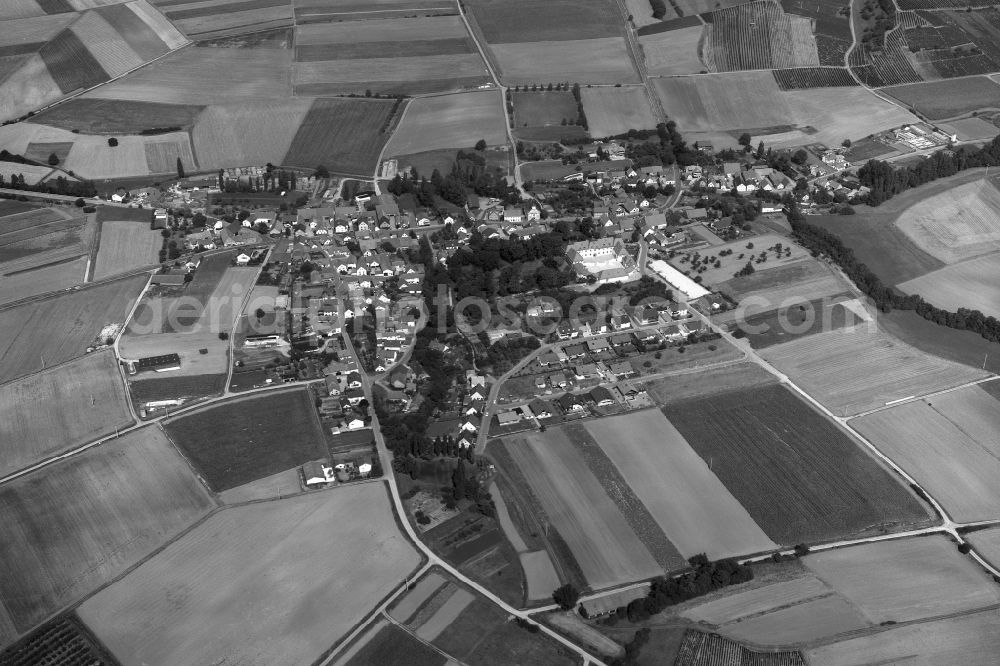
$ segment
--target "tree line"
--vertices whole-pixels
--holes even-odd
[[[886,285],[863,263],[856,258],[852,250],[845,245],[838,236],[820,227],[808,223],[793,201],[787,208],[787,216],[797,241],[811,251],[813,255],[824,254],[836,262],[863,293],[870,297],[881,311],[887,313],[893,309],[904,310],[913,310],[922,317],[940,325],[955,329],[973,331],[992,342],[1000,341],[1000,322],[994,316],[985,316],[981,311],[961,308],[954,312],[933,306],[917,294],[903,294]]]
[[[870,160],[857,171],[860,184],[871,189],[865,197],[865,204],[876,206],[907,190],[938,179],[954,175],[966,169],[1000,165],[1000,136],[980,148],[960,147],[954,150],[942,150],[932,154],[928,158],[910,166],[898,168],[882,160]]]
[[[515,187],[508,184],[504,175],[487,169],[485,157],[479,152],[461,150],[457,154],[450,171],[443,175],[438,169],[434,169],[430,178],[420,175],[415,168],[395,175],[386,188],[394,195],[413,194],[418,204],[428,208],[435,208],[435,196],[439,196],[446,201],[457,206],[465,206],[468,198],[468,190],[472,190],[476,195],[496,198],[508,203],[518,203],[521,199]]]

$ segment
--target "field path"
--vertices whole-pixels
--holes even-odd
[[[523,197],[530,198],[529,193],[524,190],[520,170],[520,164],[517,157],[516,144],[511,127],[512,123],[507,106],[508,89],[503,86],[486,46],[481,43],[476,31],[473,30],[466,15],[462,2],[457,2],[456,7],[469,35],[470,35],[494,82],[501,94],[501,103],[504,115],[505,126],[513,164],[513,176],[515,186]]]

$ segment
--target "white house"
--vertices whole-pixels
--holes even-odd
[[[246,266],[249,262],[251,258],[248,254],[244,253],[240,253],[236,258],[237,265],[242,266]]]
[[[327,483],[334,481],[335,477],[333,468],[325,464],[313,461],[305,464],[302,468],[303,475],[306,486]]]

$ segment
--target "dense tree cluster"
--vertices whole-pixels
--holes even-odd
[[[834,234],[807,222],[794,204],[788,207],[788,218],[798,241],[815,255],[824,254],[837,263],[851,280],[885,313],[894,309],[915,311],[921,316],[940,325],[961,330],[972,330],[992,342],[1000,341],[1000,322],[994,316],[986,316],[978,310],[959,308],[955,313],[933,306],[917,294],[903,294],[886,285],[863,263],[856,258],[853,252]]]
[[[915,164],[904,168],[897,168],[886,162],[872,159],[858,170],[858,177],[861,184],[871,189],[866,196],[866,203],[876,206],[909,189],[941,178],[957,174],[965,169],[1000,165],[1000,136],[980,148],[961,147],[953,151],[942,150]]]
[[[650,0],[652,11],[652,16],[657,19],[661,19],[665,16],[666,12],[666,4],[664,0]]]
[[[54,179],[32,185],[28,184],[22,174],[11,174],[9,182],[0,174],[0,188],[5,188],[26,191],[80,197],[94,197],[97,193],[96,187],[89,181],[74,181],[61,176]]]
[[[660,577],[652,581],[647,598],[633,600],[625,609],[630,622],[638,622],[658,613],[668,607],[728,586],[753,580],[753,572],[751,568],[729,559],[712,562],[703,554],[691,557],[688,561],[693,570],[680,576],[671,578]]]
[[[472,190],[476,195],[496,198],[509,203],[516,203],[520,201],[520,197],[515,188],[509,184],[502,173],[487,168],[485,156],[479,151],[459,151],[448,175],[443,175],[436,168],[429,179],[421,176],[415,169],[396,175],[387,188],[393,195],[413,194],[419,205],[427,207],[434,207],[436,195],[457,206],[465,206],[467,199],[467,191]]]
[[[638,167],[678,164],[684,166],[695,164],[698,156],[689,148],[676,128],[676,124],[673,120],[657,125],[656,135],[659,141],[647,141],[628,144],[626,148],[626,156],[633,159],[633,166]]]

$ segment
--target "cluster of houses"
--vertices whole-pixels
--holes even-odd
[[[711,173],[698,164],[685,167],[681,183],[684,187],[711,191],[734,190],[742,194],[751,194],[759,191],[780,193],[793,190],[796,184],[794,180],[777,170],[767,166],[748,166],[739,162],[723,162],[721,168]]]
[[[639,278],[639,270],[634,258],[628,253],[622,240],[614,237],[605,237],[599,239],[574,243],[567,246],[566,256],[578,275],[598,284],[620,281],[630,281]]]

